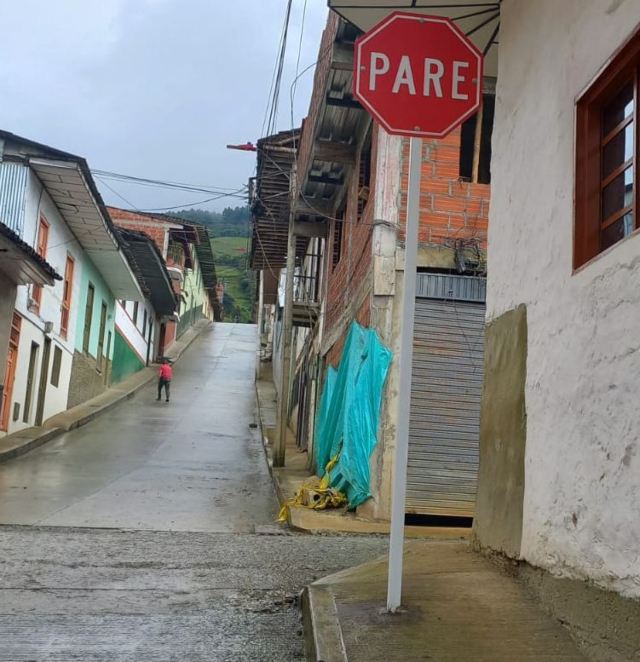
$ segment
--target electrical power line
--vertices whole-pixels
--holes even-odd
[[[297,86],[297,82],[299,77],[299,68],[304,32],[307,4],[307,0],[304,0],[301,22],[300,34],[298,46],[298,50],[296,62],[295,76],[291,88],[291,124],[292,132],[294,129],[294,103]]]
[[[245,199],[246,195],[239,195],[240,192],[245,191],[244,187],[233,192],[220,194],[219,195],[185,205],[185,204],[159,208],[139,210],[140,211],[150,212],[159,211],[168,211],[176,209],[182,209],[186,207],[203,204],[227,197],[233,197]]]
[[[267,126],[267,136],[276,131],[280,91],[282,77],[287,44],[287,39],[291,13],[292,0],[288,0],[286,10],[278,60],[275,81],[273,87],[273,93]]]
[[[97,175],[96,177],[101,183],[132,208],[137,210],[135,205],[122,195],[101,178]]]
[[[140,177],[96,169],[91,171],[94,175],[102,181],[106,179],[132,184],[162,188],[182,190],[192,192],[200,192],[213,194],[217,194],[229,192],[233,192],[237,189],[227,187],[192,184]]]

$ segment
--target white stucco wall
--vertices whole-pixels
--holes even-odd
[[[13,414],[13,401],[21,404],[19,420],[14,422],[10,416],[9,433],[34,425],[44,340],[45,322],[53,322],[53,331],[49,336],[52,341],[43,420],[66,409],[70,374],[74,349],[80,285],[80,272],[83,260],[87,259],[75,238],[66,225],[56,207],[34,174],[30,171],[27,182],[24,225],[22,239],[33,247],[37,247],[37,236],[40,211],[50,224],[46,260],[64,277],[67,253],[75,259],[75,267],[67,338],[60,337],[61,307],[63,296],[63,281],[56,281],[53,286],[44,286],[38,314],[29,310],[28,303],[32,290],[32,286],[21,286],[17,288],[15,310],[23,317],[18,352],[18,360],[11,409]],[[31,412],[27,422],[23,421],[23,417],[30,349],[33,341],[40,346],[39,351]],[[60,380],[57,387],[50,384],[55,345],[62,349]]]
[[[36,417],[40,379],[42,372],[42,365],[45,337],[41,329],[29,320],[23,318],[18,349],[18,367],[15,378],[10,411],[9,426],[8,432],[12,433],[34,425]],[[72,356],[63,349],[60,340],[55,334],[51,334],[51,348],[49,358],[43,416],[43,421],[66,409],[72,361]],[[24,422],[24,416],[26,401],[28,369],[32,342],[36,343],[38,347],[31,398],[31,403],[28,419]],[[53,385],[51,381],[54,355],[56,346],[62,348],[61,364],[58,385]],[[13,409],[16,402],[20,405],[18,421],[13,421]]]
[[[149,342],[149,324],[153,323],[154,327],[157,326],[154,316],[155,314],[151,305],[146,299],[144,302],[139,302],[137,320],[134,325],[133,314],[134,302],[116,302],[116,314],[115,323],[117,328],[135,351],[142,362],[146,363],[148,340]],[[149,352],[149,356],[152,361],[155,356],[154,351],[155,337],[156,333],[152,332],[151,337],[151,348]],[[144,323],[144,316],[146,310],[147,318],[146,329]]]
[[[574,102],[640,22],[640,4],[635,0],[504,0],[502,8],[499,70],[492,164],[492,196],[489,231],[488,319],[492,319],[523,302],[528,308],[527,423],[522,558],[560,575],[588,579],[629,596],[640,597],[640,457],[640,407],[638,403],[640,363],[640,236],[632,236],[572,276],[572,237],[574,174]]]

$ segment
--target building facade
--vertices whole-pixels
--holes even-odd
[[[3,418],[5,434],[41,424],[48,418],[101,392],[109,385],[113,346],[115,297],[142,298],[142,294],[125,256],[84,159],[5,132],[0,132],[2,150],[0,184],[0,193],[5,221],[9,228],[43,260],[49,263],[62,278],[51,285],[34,283],[18,286],[15,299],[10,348],[11,382],[4,387],[12,395],[4,398]]]
[[[199,224],[176,217],[139,212],[110,207],[109,212],[115,224],[122,229],[144,234],[154,242],[164,263],[178,303],[174,314],[163,316],[157,328],[157,337],[154,341],[154,353],[161,357],[181,335],[201,319],[220,320],[222,315],[219,297],[220,288],[217,280],[210,238],[206,229]]]
[[[638,452],[640,417],[635,401],[638,367],[639,282],[638,185],[634,128],[637,124],[637,73],[640,62],[640,9],[636,3],[554,2],[543,0],[535,4],[504,2],[501,10],[500,69],[493,162],[494,183],[489,240],[490,277],[488,290],[486,387],[483,408],[480,509],[475,533],[480,543],[565,577],[586,579],[630,597],[640,597],[640,568],[637,562],[640,525],[631,515],[640,502]],[[538,42],[538,34],[544,34],[544,48]],[[544,88],[545,105],[538,103]]]
[[[380,340],[395,353],[399,351],[408,169],[408,140],[387,135],[352,97],[353,43],[360,31],[334,13],[330,15],[322,40],[309,112],[297,142],[293,209],[270,208],[265,202],[269,195],[287,196],[289,180],[281,175],[280,190],[269,190],[276,180],[260,151],[290,149],[291,133],[258,141],[258,177],[255,185],[253,263],[261,272],[263,317],[277,301],[267,291],[273,278],[270,271],[284,263],[283,245],[291,219],[294,238],[289,247],[295,251],[293,287],[290,425],[301,448],[308,448],[312,466],[318,402],[328,367],[338,365],[352,322],[375,330]],[[423,141],[418,290],[415,346],[417,356],[412,407],[408,512],[418,515],[474,517],[479,453],[479,419],[482,378],[487,229],[489,206],[490,152],[495,80],[487,77],[483,117],[474,117],[445,139]],[[360,515],[386,520],[390,515],[391,477],[395,445],[398,369],[392,361],[381,412],[377,444],[370,460],[370,499],[357,509]],[[279,367],[285,323],[282,307],[275,304],[273,324],[263,325],[265,334],[273,326],[273,371],[276,383],[283,382]],[[310,466],[321,475],[325,468]]]
[[[153,240],[144,233],[121,229],[118,232],[123,244],[124,251],[132,265],[145,299],[141,302],[119,300],[116,305],[113,371],[112,369],[112,382],[119,382],[158,359],[158,346],[162,324],[173,319],[178,303],[172,281],[161,253]]]
[[[509,565],[548,611],[573,631],[591,659],[635,660],[639,646],[637,622],[640,574],[637,556],[640,533],[635,513],[639,502],[637,451],[640,422],[635,400],[638,365],[638,207],[637,133],[640,59],[640,8],[637,3],[582,0],[528,2],[511,0],[475,8],[447,0],[436,7],[416,6],[412,11],[437,12],[459,22],[488,56],[484,72],[497,73],[497,43],[500,48],[491,161],[491,203],[487,250],[488,276],[478,491],[473,530],[474,545],[494,557],[509,557]],[[403,0],[375,8],[368,1],[328,0],[334,10],[366,31],[391,10],[407,8]],[[481,14],[483,25],[470,25]]]
[[[15,304],[18,286],[36,287],[53,286],[56,280],[63,279],[46,260],[45,260],[28,244],[22,241],[17,233],[0,221],[0,250],[3,254],[3,258],[0,262],[0,357],[6,357],[6,361],[0,362],[0,434],[7,432],[12,415],[13,397],[16,376],[21,325],[22,319],[15,311]],[[2,202],[0,217],[15,225],[8,198],[0,194]]]

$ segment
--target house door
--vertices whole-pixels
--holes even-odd
[[[101,307],[101,312],[96,359],[96,362],[98,371],[102,372],[103,368],[104,354],[104,343],[108,308],[106,302],[103,301]]]
[[[308,388],[309,384],[307,366],[306,360],[303,365],[299,376],[298,393],[298,416],[296,442],[299,450],[306,450],[308,445]]]
[[[49,371],[48,373],[51,347],[51,342],[50,338],[45,338],[38,391],[38,398],[36,412],[35,425],[38,426],[42,425],[46,393]]]
[[[407,481],[406,512],[410,514],[461,517],[474,517],[479,459],[479,439],[480,405],[483,377],[485,297],[485,279],[467,276],[421,273],[418,276],[414,331],[414,344]]]
[[[166,327],[166,323],[161,323],[159,333],[158,347],[157,356],[160,357],[164,356],[165,345]]]
[[[105,386],[109,387],[110,383],[110,379],[109,358],[111,350],[112,334],[110,330],[107,335],[107,342],[105,359],[104,382]]]
[[[8,428],[15,376],[18,356],[18,351],[21,322],[21,317],[14,312],[12,322],[7,360],[5,375],[5,379],[0,410],[0,430],[7,432]]]
[[[33,399],[33,390],[35,378],[35,374],[39,347],[38,343],[32,342],[31,346],[28,370],[27,384],[23,414],[23,422],[28,423],[30,418],[32,401]]]
[[[149,367],[152,343],[153,333],[153,322],[151,318],[149,319],[148,332],[147,344],[146,353],[146,360],[145,365]]]

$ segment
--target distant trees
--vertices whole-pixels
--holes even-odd
[[[184,209],[174,213],[173,215],[202,224],[207,228],[210,236],[214,238],[212,242],[218,279],[225,283],[225,291],[223,305],[226,321],[251,322],[253,318],[253,303],[255,295],[255,275],[250,269],[246,238],[250,236],[250,223],[251,213],[248,206],[226,207],[222,212],[199,209]],[[243,241],[237,242],[230,240],[224,242],[218,242],[214,239],[222,237],[242,237]],[[243,248],[235,248],[237,243]]]
[[[251,213],[248,206],[238,206],[236,207],[227,207],[221,213],[203,209],[184,209],[173,213],[175,216],[200,223],[208,228],[211,235],[215,237],[230,236],[248,237],[250,233],[250,221]]]

